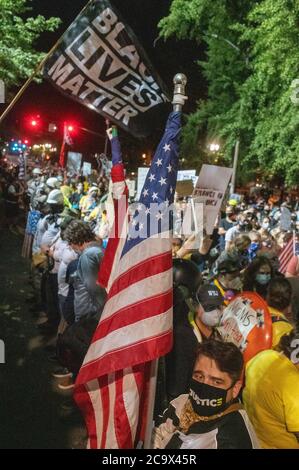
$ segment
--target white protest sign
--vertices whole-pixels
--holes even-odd
[[[196,179],[196,170],[179,170],[177,176],[177,181],[192,180],[194,183],[194,179]]]
[[[126,183],[129,191],[129,196],[130,198],[134,198],[136,189],[136,184],[135,180],[132,180],[126,179]]]
[[[241,351],[245,351],[247,343],[246,340],[249,334],[258,323],[257,315],[257,311],[250,306],[250,300],[238,297],[230,303],[224,310],[221,320],[221,326],[217,328],[224,342],[233,342]]]
[[[70,174],[79,174],[81,166],[82,156],[82,154],[80,153],[72,152],[68,152],[67,157],[67,169]]]
[[[83,162],[83,165],[82,170],[83,176],[89,176],[92,172],[92,168],[91,163],[87,162]]]
[[[202,166],[193,194],[193,199],[196,212],[199,205],[203,205],[204,209],[204,227],[208,235],[212,234],[217,217],[221,208],[222,201],[232,175],[232,168],[221,167],[213,165],[205,165]]]

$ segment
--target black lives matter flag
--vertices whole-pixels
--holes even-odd
[[[168,100],[162,83],[157,75],[153,70],[143,50],[133,32],[121,19],[118,13],[108,0],[94,0],[89,3],[64,34],[55,50],[46,61],[43,71],[45,77],[62,92],[68,96],[96,111],[129,132],[136,136],[148,136],[164,114],[165,104]]]

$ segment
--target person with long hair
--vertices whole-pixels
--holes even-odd
[[[267,294],[267,289],[270,282],[274,275],[274,271],[271,263],[267,257],[261,256],[257,256],[248,266],[244,272],[243,287],[243,291],[249,291],[256,292],[265,299]]]

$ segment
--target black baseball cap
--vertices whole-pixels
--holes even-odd
[[[210,285],[204,285],[200,286],[196,293],[196,300],[201,304],[205,311],[209,311],[213,310],[223,304],[224,300],[224,298],[221,293],[217,286],[216,286],[212,284]]]

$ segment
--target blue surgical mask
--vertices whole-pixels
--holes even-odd
[[[271,276],[270,274],[266,274],[258,273],[256,276],[256,282],[257,282],[261,285],[266,285],[270,282],[271,278]]]
[[[260,248],[260,244],[255,242],[252,242],[250,246],[250,251],[256,251]]]

